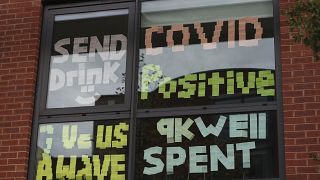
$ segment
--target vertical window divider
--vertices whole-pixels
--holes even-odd
[[[275,61],[276,83],[276,88],[277,96],[276,100],[277,106],[277,120],[278,146],[279,170],[279,178],[281,179],[285,179],[285,159],[284,138],[284,121],[283,108],[282,81],[282,69],[280,57],[280,7],[279,0],[273,0],[273,4],[274,24],[274,42]]]
[[[139,0],[135,0],[135,5],[134,10],[135,8],[134,17],[134,34],[133,59],[132,57],[133,63],[132,79],[131,94],[130,122],[129,127],[129,144],[128,169],[128,175],[127,173],[128,180],[133,180],[135,175],[135,164],[136,152],[135,154],[136,148],[136,122],[137,124],[136,118],[138,95],[138,80],[139,52],[139,47],[140,31],[141,13],[140,15],[141,4]]]

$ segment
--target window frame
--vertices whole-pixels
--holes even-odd
[[[141,118],[152,117],[175,116],[197,114],[228,113],[234,113],[277,110],[277,122],[278,164],[279,177],[271,179],[285,179],[284,133],[282,87],[282,72],[280,58],[280,21],[279,0],[273,0],[274,36],[275,74],[276,73],[275,79],[276,101],[272,102],[219,105],[193,106],[188,107],[145,109],[137,109],[138,97],[138,70],[140,41],[141,7],[142,0],[109,0],[107,1],[94,1],[88,2],[47,5],[44,8],[39,61],[35,102],[29,156],[28,179],[35,179],[37,162],[36,155],[38,132],[39,125],[49,123],[79,122],[91,120],[120,119],[125,118],[129,120],[129,124],[128,149],[126,178],[129,180],[135,179],[136,138],[137,126],[137,119]],[[95,107],[77,107],[50,109],[46,109],[46,104],[50,65],[51,45],[53,29],[54,15],[65,13],[69,14],[74,13],[104,10],[109,10],[124,9],[126,6],[129,12],[128,29],[128,41],[126,71],[127,75],[126,80],[126,94],[129,93],[125,100],[125,104],[120,105],[117,107],[111,107],[107,105],[103,105]]]

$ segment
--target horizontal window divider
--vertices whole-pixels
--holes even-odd
[[[76,122],[89,121],[111,120],[121,120],[125,119],[129,121],[130,117],[130,112],[121,112],[117,113],[100,113],[81,115],[82,114],[74,115],[68,115],[60,116],[62,115],[56,116],[43,116],[39,118],[38,122],[39,124],[54,123]]]
[[[277,104],[278,103],[275,102],[271,103],[256,103],[244,105],[240,105],[238,104],[237,106],[233,105],[219,106],[204,106],[182,107],[173,108],[149,109],[141,109],[137,111],[137,118],[148,117],[168,116],[175,115],[184,115],[201,114],[230,113],[251,112],[262,111],[266,111],[277,110]]]
[[[88,7],[93,6],[99,5],[100,6],[113,4],[112,5],[119,3],[133,3],[136,1],[132,0],[108,0],[100,1],[96,0],[94,1],[89,1],[91,2],[86,1],[69,3],[60,4],[62,3],[42,3],[47,6],[46,7],[47,10],[55,10],[67,8],[78,8],[84,6]]]
[[[86,114],[104,112],[121,112],[130,110],[130,108],[129,106],[119,105],[112,106],[102,105],[104,106],[90,107],[77,107],[65,108],[47,109],[41,111],[40,114],[43,116],[51,116],[59,114],[60,115],[67,115],[82,114]]]

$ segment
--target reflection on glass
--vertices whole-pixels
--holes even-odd
[[[73,107],[124,104],[125,82],[126,59],[127,53],[128,19],[128,10],[113,10],[111,11],[104,11],[62,15],[57,15],[55,18],[52,45],[49,86],[47,101],[47,108],[56,108]]]
[[[144,129],[137,132],[137,150],[138,154],[136,162],[136,172],[135,179],[143,180],[184,179],[208,179],[212,180],[233,179],[260,179],[274,178],[278,177],[278,165],[276,124],[277,120],[275,111],[271,112],[260,112],[221,114],[176,116],[153,118],[146,118],[140,119],[138,129]]]
[[[38,134],[37,151],[37,167],[36,178],[39,179],[90,179],[94,178],[103,179],[125,179],[127,156],[127,140],[129,125],[127,122],[117,122],[108,120],[103,122],[97,121],[66,123],[46,124],[40,125]]]
[[[139,108],[152,108],[180,106],[218,104],[239,103],[269,101],[275,101],[275,92],[274,71],[275,67],[272,0],[251,0],[247,1],[239,0],[226,1],[194,0],[162,0],[158,1],[147,1],[142,3],[142,32],[140,48],[140,59]]]

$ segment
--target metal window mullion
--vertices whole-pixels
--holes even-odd
[[[136,122],[138,95],[138,72],[139,58],[140,40],[139,42],[140,34],[140,21],[141,13],[140,15],[141,4],[139,0],[135,0],[134,22],[134,36],[133,59],[132,74],[131,105],[131,111],[130,124],[129,135],[130,133],[129,140],[129,144],[128,169],[127,174],[128,180],[134,180],[135,173],[136,145],[136,127],[137,120]]]

